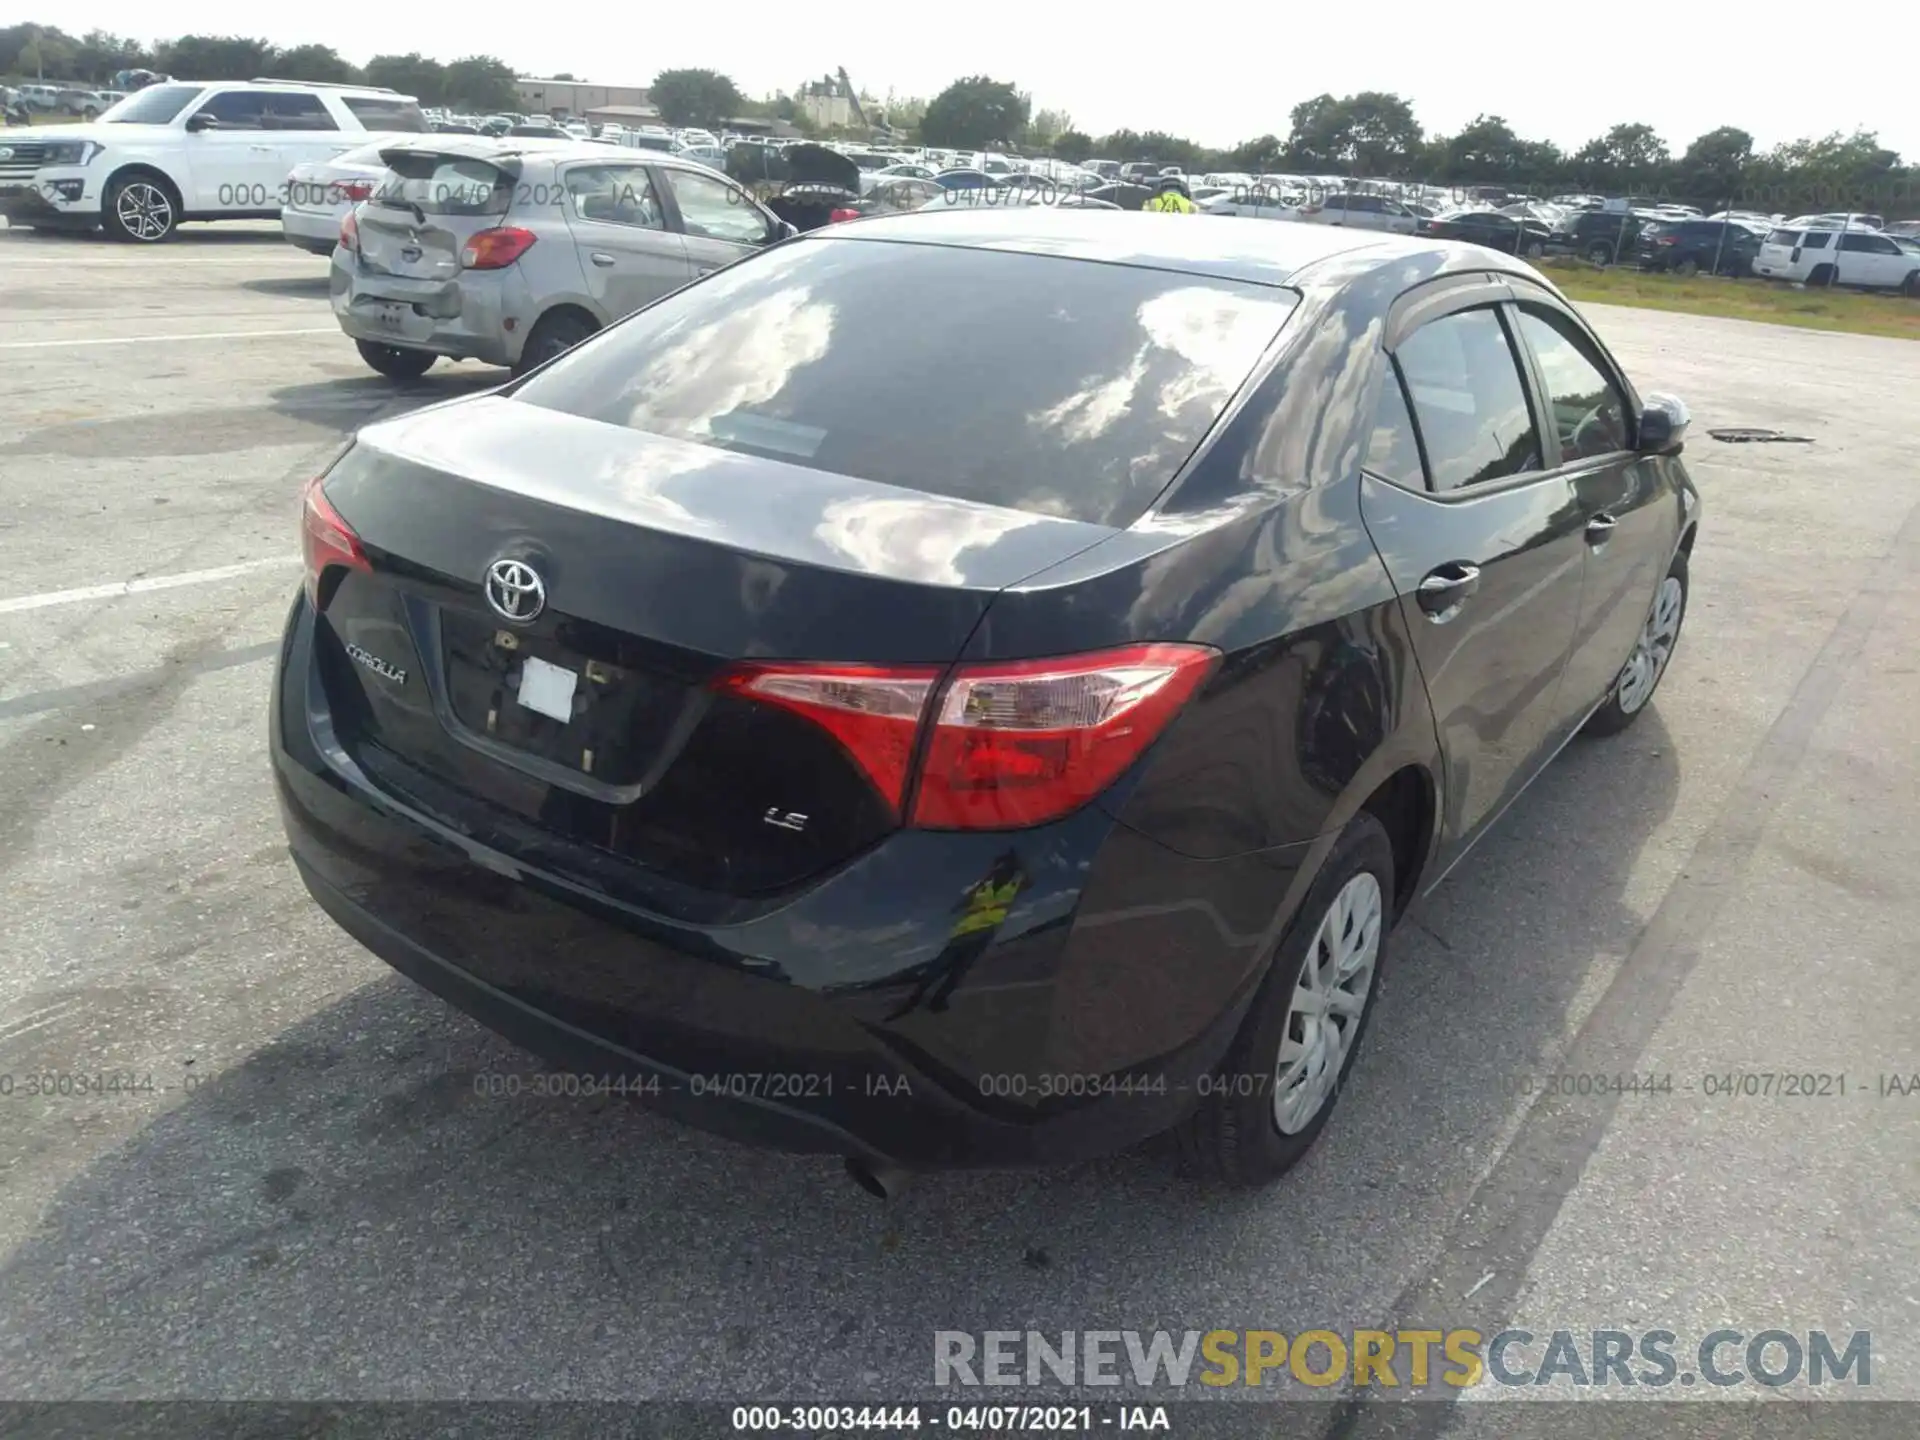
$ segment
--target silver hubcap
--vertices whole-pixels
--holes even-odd
[[[163,238],[172,227],[172,206],[166,194],[156,186],[145,182],[134,182],[121,189],[116,205],[117,218],[128,233],[140,240],[151,241]]]
[[[1278,1053],[1273,1113],[1275,1126],[1282,1134],[1298,1134],[1322,1111],[1334,1091],[1354,1041],[1371,992],[1381,938],[1383,905],[1380,884],[1369,871],[1351,877],[1337,894],[1317,930],[1300,973]]]
[[[1628,714],[1636,713],[1650,698],[1670,658],[1680,625],[1683,602],[1683,588],[1676,577],[1668,576],[1661,585],[1633,653],[1622,670],[1617,685],[1617,697],[1621,710]]]

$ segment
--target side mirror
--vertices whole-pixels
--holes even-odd
[[[1672,395],[1653,394],[1648,396],[1639,418],[1638,449],[1641,454],[1678,454],[1683,449],[1691,415],[1682,401]]]
[[[218,120],[210,111],[200,111],[188,117],[184,128],[190,133],[197,133],[210,129],[218,128]]]
[[[797,237],[800,232],[794,224],[783,220],[775,220],[771,239],[769,243],[777,244]]]

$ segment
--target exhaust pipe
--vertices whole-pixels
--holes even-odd
[[[897,1199],[910,1185],[913,1175],[899,1167],[883,1163],[875,1164],[856,1157],[848,1157],[845,1162],[848,1174],[865,1192],[883,1201]]]

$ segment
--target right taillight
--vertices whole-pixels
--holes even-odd
[[[837,207],[830,212],[829,223],[843,223],[861,218],[861,212],[855,209],[844,207]]]
[[[942,693],[921,771],[911,824],[931,829],[1006,829],[1036,825],[1072,812],[1107,788],[1155,740],[1204,681],[1219,656],[1209,647],[1170,644],[1134,646],[1074,657],[959,667]]]
[[[359,249],[359,233],[356,210],[350,209],[342,216],[339,234],[339,245],[351,252],[357,253]]]
[[[361,570],[370,570],[370,564],[357,536],[328,501],[323,490],[324,475],[309,480],[303,496],[302,542],[308,598],[318,607],[321,578],[328,569],[336,566]]]
[[[810,720],[837,740],[895,812],[917,829],[1012,830],[1038,825],[1075,811],[1108,787],[1156,740],[1212,671],[1219,653],[1207,646],[1148,643],[1069,657],[957,666],[942,685],[940,667],[754,662],[730,668],[714,687],[738,698],[780,707]]]
[[[464,246],[460,257],[462,268],[470,270],[487,270],[502,269],[514,263],[536,242],[537,236],[531,231],[518,227],[498,227],[475,233]]]

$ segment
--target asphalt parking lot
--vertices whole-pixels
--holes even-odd
[[[759,1153],[681,1129],[622,1104],[477,1095],[475,1076],[538,1067],[358,948],[310,904],[285,854],[264,755],[272,647],[298,576],[297,489],[359,423],[503,378],[447,363],[407,387],[373,377],[331,322],[323,262],[281,243],[275,227],[222,227],[153,251],[0,231],[0,1072],[151,1075],[138,1093],[0,1100],[0,1386],[9,1397],[931,1399],[934,1331],[1346,1327],[1872,1331],[1874,1399],[1920,1397],[1920,1096],[1881,1095],[1878,1077],[1920,1073],[1920,749],[1920,345],[1638,311],[1589,311],[1642,388],[1679,392],[1695,412],[1688,460],[1707,501],[1686,632],[1652,714],[1619,740],[1577,743],[1396,935],[1385,992],[1353,1084],[1321,1146],[1287,1182],[1258,1196],[1198,1190],[1152,1150],[1050,1173],[936,1175],[881,1206],[829,1162]],[[1670,1074],[1670,1092],[1533,1100],[1508,1080],[1557,1072]],[[1708,1077],[1744,1072],[1845,1075],[1846,1096],[1707,1096]],[[1718,444],[1712,426],[1773,426],[1812,444]],[[1430,1423],[1479,1434],[1484,1406],[1455,1406]]]

